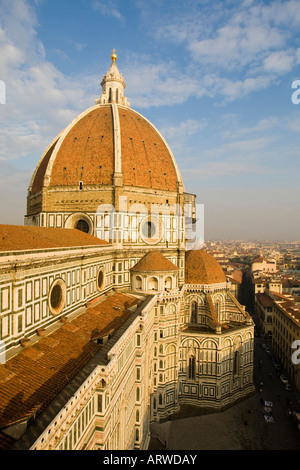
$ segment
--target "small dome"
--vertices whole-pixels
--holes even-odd
[[[175,265],[162,254],[156,251],[152,251],[143,256],[131,269],[131,271],[140,272],[154,272],[152,271],[160,272],[173,271],[177,271],[179,268]]]
[[[224,272],[220,265],[213,256],[202,250],[191,250],[186,252],[185,265],[185,282],[188,284],[198,284],[200,285],[205,284],[209,284],[226,283],[226,278]]]

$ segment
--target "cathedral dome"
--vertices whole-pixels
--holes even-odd
[[[200,285],[204,284],[206,285],[211,284],[226,283],[226,278],[224,272],[220,265],[213,256],[202,250],[191,250],[186,252],[185,267],[185,282],[188,284],[196,284]]]
[[[45,187],[67,186],[78,187],[80,183],[84,185],[113,185],[114,173],[122,173],[123,186],[133,186],[168,191],[177,191],[177,183],[180,179],[175,161],[167,144],[156,128],[139,113],[123,106],[110,104],[104,105],[99,104],[87,110],[71,123],[51,144],[40,161],[32,180],[31,187],[31,195],[40,191]]]
[[[114,185],[116,180],[124,187],[134,187],[177,192],[178,185],[182,185],[181,177],[174,157],[167,143],[155,126],[139,113],[131,109],[123,93],[125,86],[123,78],[116,65],[117,54],[113,53],[111,67],[101,82],[102,88],[102,94],[93,107],[89,108],[80,115],[64,130],[56,137],[44,153],[33,175],[29,189],[29,195],[36,195],[45,188],[55,188],[72,187],[72,190],[79,187]]]

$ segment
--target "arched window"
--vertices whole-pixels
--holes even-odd
[[[198,309],[198,305],[196,301],[193,301],[191,305],[191,323],[197,323]]]
[[[168,314],[176,314],[176,306],[173,304],[171,304],[169,305],[167,310]]]
[[[235,351],[234,355],[233,366],[233,373],[236,374],[238,373],[239,363],[239,355],[238,351]]]
[[[158,290],[158,282],[157,278],[151,277],[153,278],[150,278],[148,282],[148,286],[149,290]]]
[[[189,363],[188,374],[188,378],[191,379],[195,379],[195,357],[193,356],[189,358]]]
[[[172,287],[172,278],[169,276],[165,278],[165,290],[173,288]]]
[[[135,286],[137,290],[141,290],[142,288],[142,278],[140,276],[136,276],[135,281]]]

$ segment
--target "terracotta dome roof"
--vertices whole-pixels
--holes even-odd
[[[175,265],[162,254],[156,251],[152,251],[143,256],[131,269],[131,271],[145,272],[160,271],[166,272],[167,271],[174,271],[180,269]]]
[[[166,191],[177,191],[177,183],[181,178],[174,158],[167,144],[157,129],[140,114],[125,106],[118,105],[114,104],[97,105],[90,108],[80,115],[62,132],[53,141],[43,155],[33,175],[29,190],[32,195],[40,191],[46,186],[50,187],[77,186],[81,182],[85,185],[112,185],[114,173],[122,173],[124,186],[132,186],[156,189]]]
[[[188,284],[211,284],[222,283],[226,282],[226,278],[223,270],[220,265],[216,260],[216,259],[204,251],[202,250],[191,250],[186,252],[185,265],[185,282]]]

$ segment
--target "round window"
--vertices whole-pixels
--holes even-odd
[[[163,234],[163,225],[161,219],[152,215],[151,217],[147,216],[141,221],[140,226],[140,235],[144,242],[151,245],[157,244],[162,238]]]
[[[89,234],[93,233],[93,225],[92,221],[86,214],[82,213],[72,213],[67,219],[65,223],[65,228],[76,229],[85,233]]]
[[[51,305],[53,309],[57,309],[61,305],[62,299],[62,295],[63,295],[61,286],[58,284],[53,287],[50,298]]]
[[[65,283],[61,280],[56,280],[58,281],[55,281],[50,290],[49,295],[49,299],[48,297],[50,311],[55,315],[61,313],[65,305],[66,293]]]
[[[83,232],[88,233],[89,233],[90,228],[88,222],[85,220],[81,219],[76,222],[75,228]]]
[[[156,228],[153,222],[149,221],[147,221],[143,224],[142,229],[142,233],[145,238],[153,238],[155,234],[156,230]]]
[[[105,269],[101,268],[100,269],[97,276],[97,285],[99,290],[103,290],[105,283],[105,275],[104,270]]]

